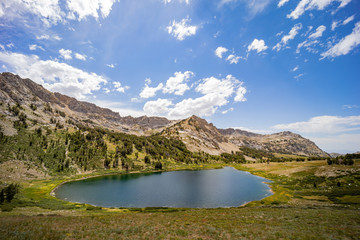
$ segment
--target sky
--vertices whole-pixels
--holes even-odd
[[[204,118],[219,128],[237,128],[265,134],[283,131],[292,131],[310,139],[327,152],[348,153],[360,150],[360,1],[354,0],[129,0],[0,0],[0,72],[13,72],[25,78],[29,78],[52,91],[58,92],[114,110],[122,116],[162,116],[172,119],[181,119],[194,115]]]

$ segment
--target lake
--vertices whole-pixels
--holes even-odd
[[[106,176],[92,178],[66,183],[57,188],[55,192],[56,197],[71,202],[85,203],[97,206],[108,207],[165,207],[188,208],[205,208],[228,207],[239,206],[251,201],[259,200],[268,196],[272,195],[270,188],[265,182],[270,182],[269,180],[253,175],[247,172],[237,170],[231,167],[226,167],[222,169],[207,170],[185,171],[160,172],[156,173],[127,174]]]

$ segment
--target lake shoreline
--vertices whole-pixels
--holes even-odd
[[[176,206],[176,203],[170,203],[170,205],[162,204],[164,205],[152,205],[150,202],[147,207],[161,207],[178,209],[185,208],[203,209],[224,208],[230,208],[243,207],[252,202],[256,201],[260,201],[263,199],[273,195],[274,192],[270,183],[272,181],[268,179],[261,176],[256,175],[248,171],[241,170],[232,165],[224,165],[208,168],[205,164],[205,167],[197,168],[169,169],[158,171],[160,170],[155,170],[143,172],[142,171],[126,172],[118,172],[104,173],[92,176],[86,176],[76,179],[69,179],[62,182],[52,189],[50,193],[51,196],[57,199],[71,203],[78,204],[85,204],[90,205],[95,207],[110,208],[115,208],[119,207],[119,206],[99,204],[86,203],[86,201],[68,200],[67,196],[59,197],[57,194],[57,190],[65,184],[71,182],[76,182],[83,181],[88,179],[105,177],[110,176],[121,176],[128,175],[145,174],[164,173],[184,171],[197,171],[212,170],[230,168],[236,171],[249,173],[252,176],[263,179],[262,184],[266,184],[266,188],[268,188],[261,199],[256,199],[248,201],[238,205],[222,205],[220,202],[220,206],[212,206],[202,207],[199,205],[194,207],[194,202],[188,206],[184,206],[180,204],[182,206]],[[142,208],[146,207],[146,206],[128,206],[126,202],[124,205],[120,205],[120,208]],[[241,200],[244,197],[237,197],[235,199]],[[238,190],[231,194],[239,194]],[[218,199],[217,195],[210,199]],[[249,195],[247,194],[243,195],[250,197],[253,192]],[[86,196],[88,193],[83,193],[86,195],[77,195],[80,196]],[[252,182],[256,185],[256,181],[250,181]],[[137,192],[143,192],[141,189]],[[103,200],[98,199],[99,202]],[[228,173],[229,174],[233,175],[233,173]],[[251,186],[246,184],[245,186]],[[112,194],[108,195],[112,197]],[[72,196],[77,196],[76,194]],[[175,207],[172,206],[175,204]],[[82,188],[78,189],[81,190]],[[238,195],[241,196],[242,194]]]

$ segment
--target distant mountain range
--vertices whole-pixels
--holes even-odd
[[[274,153],[283,153],[307,156],[312,156],[325,157],[329,156],[326,152],[322,151],[315,143],[305,138],[300,135],[289,132],[283,132],[266,135],[258,134],[237,129],[218,129],[212,124],[196,116],[192,116],[186,119],[177,121],[169,120],[163,117],[150,117],[144,116],[140,117],[122,116],[118,113],[106,108],[99,107],[94,104],[77,100],[71,97],[58,93],[54,93],[45,89],[45,88],[29,79],[23,79],[17,75],[8,72],[0,73],[0,123],[3,129],[4,134],[11,135],[16,133],[12,123],[14,119],[9,112],[8,107],[19,103],[27,115],[27,119],[30,119],[38,125],[43,125],[50,126],[55,122],[66,127],[82,124],[92,127],[101,127],[116,131],[139,135],[149,135],[157,133],[170,138],[176,138],[184,142],[189,150],[194,151],[203,151],[215,155],[226,152],[228,153],[238,151],[241,146],[247,147]]]

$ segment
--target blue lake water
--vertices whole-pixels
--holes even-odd
[[[55,193],[58,198],[72,202],[85,203],[97,206],[108,207],[164,207],[199,208],[205,208],[228,207],[239,206],[248,202],[264,198],[272,194],[268,185],[263,182],[270,182],[270,181],[243,171],[239,171],[230,167],[226,167],[222,169],[189,171],[179,171],[143,174],[129,174],[104,176],[66,183],[60,186]]]

